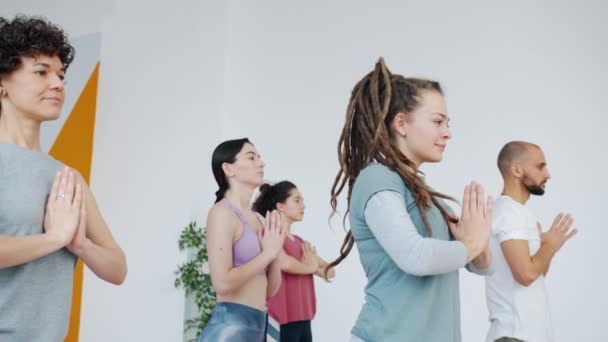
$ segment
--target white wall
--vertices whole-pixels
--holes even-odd
[[[174,1],[167,3],[136,1],[111,2],[4,0],[0,16],[11,16],[15,13],[42,14],[62,25],[72,35],[102,31],[101,68],[95,150],[91,183],[105,217],[128,256],[129,276],[123,287],[110,286],[86,272],[81,335],[82,341],[180,341],[184,311],[183,292],[173,289],[173,271],[184,258],[175,245],[181,228],[189,219],[204,216],[216,188],[209,168],[211,151],[222,139],[249,136],[263,154],[269,180],[291,179],[302,189],[308,207],[305,220],[295,231],[315,243],[322,256],[334,258],[343,237],[340,224],[328,228],[329,190],[337,169],[336,146],[350,92],[356,81],[371,69],[378,56],[383,55],[393,72],[439,79],[445,87],[454,135],[442,163],[425,167],[430,185],[458,198],[467,180],[478,179],[495,195],[500,191],[500,179],[494,163],[499,148],[510,139],[526,139],[543,146],[553,175],[544,198],[534,198],[529,205],[547,226],[559,209],[573,212],[580,232],[554,259],[548,280],[555,326],[560,341],[608,341],[608,334],[602,326],[608,304],[600,286],[607,280],[600,262],[608,257],[602,241],[608,238],[600,208],[600,195],[608,191],[602,176],[608,169],[602,152],[604,128],[608,122],[602,99],[608,74],[607,7],[600,1],[533,3],[520,1],[493,5],[479,1],[452,2],[350,1],[310,1],[301,3],[276,1]],[[312,329],[317,341],[345,341],[363,301],[364,276],[355,251],[338,269],[338,278],[331,284],[317,282],[318,312]],[[488,327],[482,278],[462,273],[463,341],[482,341]]]

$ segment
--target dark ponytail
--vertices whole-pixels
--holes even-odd
[[[291,194],[290,191],[297,187],[292,182],[286,181],[282,181],[272,185],[265,183],[259,188],[260,193],[253,205],[253,210],[264,216],[269,211],[275,210],[278,203],[285,203]]]
[[[219,187],[219,189],[215,192],[216,198],[215,203],[216,203],[223,199],[227,190],[229,189],[229,183],[221,165],[224,163],[234,163],[236,159],[236,155],[242,150],[243,146],[247,143],[251,144],[248,138],[243,138],[241,139],[229,140],[221,143],[214,149],[212,156],[212,169],[214,177]]]

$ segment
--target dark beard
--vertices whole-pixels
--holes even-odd
[[[524,185],[526,188],[532,195],[541,196],[545,193],[545,190],[539,186],[533,185],[528,185],[524,184]]]
[[[530,185],[526,184],[528,179],[530,179],[526,176],[524,176],[523,180],[523,184],[524,186],[532,195],[541,196],[545,193],[545,190],[541,187],[544,182],[539,185]]]

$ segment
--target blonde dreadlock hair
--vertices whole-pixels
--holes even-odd
[[[430,189],[419,176],[416,165],[401,152],[392,138],[395,133],[391,128],[391,123],[398,113],[410,114],[418,105],[422,91],[433,91],[443,94],[440,84],[430,80],[406,77],[392,74],[386,66],[382,56],[376,64],[374,70],[361,79],[354,87],[346,112],[346,120],[338,144],[338,155],[340,166],[331,190],[331,199],[332,215],[336,213],[337,199],[347,184],[348,186],[347,200],[350,207],[352,188],[361,170],[374,160],[397,172],[413,196],[420,211],[428,236],[432,236],[432,231],[426,215],[426,210],[435,205],[447,221],[458,222],[451,217],[436,198],[454,199]],[[347,257],[354,244],[352,232],[348,231],[340,250],[340,256],[326,267],[326,270],[337,265]],[[343,219],[348,215],[348,210]]]

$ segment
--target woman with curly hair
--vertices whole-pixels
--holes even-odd
[[[0,341],[62,341],[66,335],[69,321],[74,268],[78,257],[102,280],[121,285],[127,275],[125,254],[115,241],[98,208],[93,195],[79,174],[41,151],[40,140],[41,123],[59,118],[65,95],[64,75],[74,56],[74,51],[62,29],[42,18],[18,16],[11,20],[0,18]]]
[[[428,187],[420,170],[422,163],[440,162],[451,134],[448,124],[449,119],[441,87],[438,82],[392,74],[381,57],[373,70],[355,85],[347,108],[345,124],[338,145],[340,167],[331,191],[331,204],[335,212],[338,197],[347,185],[350,228],[341,249],[339,258],[327,267],[334,267],[342,261],[356,244],[367,279],[364,304],[353,329],[351,341],[400,341],[461,342],[460,319],[459,282],[458,270],[465,266],[477,273],[491,272],[491,256],[488,249],[492,208],[492,200],[485,201],[483,187],[474,182],[465,187],[461,218],[457,220],[442,199],[452,199]]]

